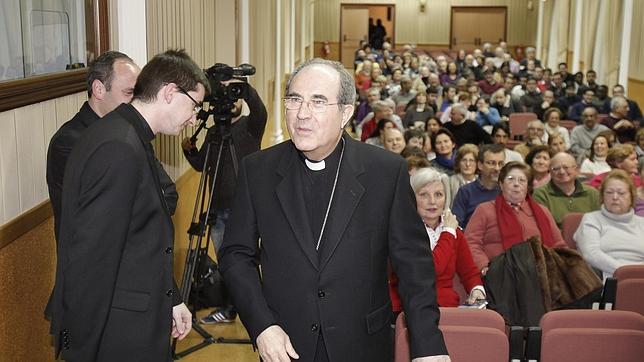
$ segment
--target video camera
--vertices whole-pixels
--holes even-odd
[[[249,64],[242,64],[238,67],[234,67],[221,63],[217,63],[205,71],[206,75],[210,82],[211,90],[209,96],[203,101],[208,101],[215,116],[215,120],[221,116],[225,116],[229,114],[234,104],[237,100],[248,97],[249,87],[246,77],[255,74],[256,68]],[[239,80],[242,82],[232,82],[225,85],[221,82],[227,81],[233,79]]]

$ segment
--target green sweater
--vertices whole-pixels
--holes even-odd
[[[563,193],[560,188],[555,185],[552,180],[550,182],[534,190],[533,197],[536,201],[548,208],[552,214],[560,229],[565,214],[578,212],[585,213],[598,210],[600,206],[600,197],[599,193],[596,189],[583,184],[578,180],[575,181],[575,191],[569,196]]]

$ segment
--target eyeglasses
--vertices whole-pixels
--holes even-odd
[[[517,177],[510,175],[505,178],[506,181],[510,183],[527,184],[528,182],[527,178],[521,177]]]
[[[195,106],[193,109],[193,114],[196,115],[199,113],[202,108],[202,104],[201,104],[194,99],[186,90],[181,87],[182,86],[177,85],[177,87],[181,93],[187,96],[195,105]]]
[[[569,166],[563,165],[565,166],[555,166],[550,168],[551,172],[557,172],[561,170],[562,170],[565,172],[567,172],[572,169],[576,169],[576,166]]]
[[[311,112],[318,113],[322,113],[326,112],[328,106],[341,104],[339,103],[330,103],[324,99],[317,98],[306,101],[301,97],[293,96],[285,97],[283,100],[286,110],[299,110],[305,103]]]

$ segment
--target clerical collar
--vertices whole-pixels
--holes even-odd
[[[319,161],[309,160],[302,152],[298,152],[305,165],[308,170],[316,172],[324,170],[328,167],[332,168],[337,165],[340,158],[340,155],[343,147],[342,146],[344,143],[344,139],[341,138],[335,148],[326,158]]]

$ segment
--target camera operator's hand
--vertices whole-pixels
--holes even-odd
[[[196,138],[194,143],[189,136],[185,138],[183,139],[181,144],[183,149],[187,151],[190,151],[197,148],[196,145]]]

